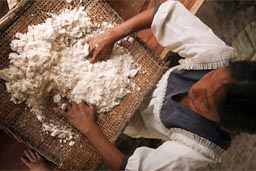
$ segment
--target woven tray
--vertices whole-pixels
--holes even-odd
[[[24,104],[15,105],[10,100],[10,94],[6,91],[5,82],[0,79],[0,127],[4,130],[9,132],[20,141],[24,143],[29,147],[37,151],[47,159],[60,166],[65,169],[97,169],[102,161],[101,157],[95,151],[86,138],[82,136],[72,147],[67,144],[61,144],[58,139],[50,136],[42,131],[42,125],[36,118],[26,107]],[[81,4],[78,0],[74,0],[73,4],[69,4],[64,0],[23,0],[20,4],[2,20],[0,20],[0,69],[7,68],[9,63],[8,56],[11,51],[9,44],[14,38],[16,32],[26,33],[29,25],[42,23],[48,17],[47,12],[58,12],[62,9],[70,7],[80,6],[84,6],[88,9],[91,16],[94,21],[106,21],[114,23],[122,23],[121,19],[117,14],[105,1],[85,0]],[[134,34],[135,42],[124,42],[124,46],[129,49],[136,61],[146,70],[145,74],[140,73],[132,80],[142,89],[138,92],[133,92],[125,97],[119,106],[115,107],[112,111],[107,114],[100,117],[98,122],[104,133],[111,142],[115,142],[119,135],[123,130],[131,117],[136,111],[143,100],[151,91],[160,78],[164,70],[162,63],[157,58],[153,52],[139,39]],[[54,114],[51,108],[53,104],[51,101],[45,100],[49,107],[49,111],[45,111],[49,119],[58,121],[67,124],[67,123]],[[73,129],[75,133],[79,133],[74,127]]]

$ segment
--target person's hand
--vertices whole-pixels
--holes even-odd
[[[94,63],[100,61],[109,59],[111,55],[113,47],[116,41],[115,36],[115,34],[110,30],[108,30],[104,32],[96,35],[85,40],[81,43],[88,43],[89,45],[89,53],[88,58],[89,58],[91,63]]]
[[[43,158],[40,154],[35,151],[29,149],[24,151],[24,155],[20,158],[25,165],[31,170],[38,171],[38,170],[43,171],[51,170],[50,163],[48,163],[48,161]]]
[[[67,107],[67,111],[65,108],[65,111],[57,108],[54,108],[54,111],[59,114],[65,117],[70,123],[72,125],[80,131],[86,135],[89,131],[93,129],[93,127],[97,126],[95,119],[95,106],[91,104],[87,104],[82,102],[78,104],[74,102],[73,101],[71,105],[70,103]]]

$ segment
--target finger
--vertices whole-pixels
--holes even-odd
[[[113,47],[109,49],[104,53],[104,60],[106,60],[110,58],[111,56]]]
[[[93,115],[94,121],[96,121],[98,119],[96,113],[96,106],[93,104],[88,104],[89,110],[90,110],[92,115]]]
[[[41,159],[41,155],[40,157],[39,153],[35,152],[35,154],[37,158],[37,159]]]
[[[35,154],[35,152],[33,152],[33,151],[29,149],[28,152],[33,159],[34,160],[38,159],[37,158]]]
[[[23,157],[20,157],[21,160],[26,166],[30,167],[30,161],[26,158],[22,156]]]
[[[86,110],[91,112],[88,113],[93,113],[91,114],[95,115],[95,105],[93,104],[88,104],[88,108],[87,106]]]
[[[68,114],[62,110],[61,110],[58,108],[53,108],[54,112],[58,114],[59,115],[63,115],[61,116],[67,117]]]
[[[89,53],[87,57],[85,58],[88,60],[90,60],[92,58],[94,51],[89,51]]]
[[[98,54],[99,56],[100,51],[99,50],[95,50],[93,54],[93,56],[90,60],[90,63],[94,63],[100,60],[97,59]]]
[[[101,61],[107,61],[110,57],[111,56],[107,54],[109,53],[105,53],[104,56],[101,57]]]
[[[79,112],[79,108],[77,103],[76,102],[72,102],[72,112],[78,113]]]
[[[69,103],[67,106],[67,110],[70,111],[72,111],[72,104]]]
[[[92,110],[94,115],[97,116],[95,115],[96,113],[96,106],[94,104],[90,104],[89,106],[91,110]]]
[[[89,38],[85,38],[81,40],[81,44],[83,45],[90,42],[92,38],[93,37],[87,37]]]
[[[34,161],[33,157],[30,155],[28,151],[24,151],[24,153],[27,158],[30,162]]]
[[[95,105],[93,104],[88,104],[89,108],[95,110]]]
[[[84,112],[86,109],[87,108],[87,104],[82,102],[81,101],[78,105],[79,110]]]
[[[89,52],[93,52],[95,49],[96,48],[92,40],[91,40],[87,42],[89,46]]]
[[[89,53],[87,57],[87,59],[91,59],[93,56],[95,52],[95,47],[92,47],[94,46],[89,44]]]

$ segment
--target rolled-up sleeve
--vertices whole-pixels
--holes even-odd
[[[214,162],[214,161],[210,159],[203,156],[203,155],[196,151],[180,143],[173,141],[167,141],[156,149],[154,149],[146,147],[141,147],[136,149],[133,155],[129,157],[125,170],[132,171],[138,170],[143,171],[143,170],[147,171],[162,170],[174,170],[183,171],[188,170],[188,171],[200,168],[206,164]]]
[[[185,58],[196,57],[208,56],[209,57],[229,55],[233,56],[235,52],[233,48],[227,45],[219,38],[215,35],[211,29],[189,11],[178,1],[168,0],[160,6],[155,15],[151,27],[154,35],[160,44],[165,47]]]

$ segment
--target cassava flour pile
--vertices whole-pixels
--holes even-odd
[[[52,121],[46,120],[43,112],[45,108],[43,100],[46,96],[53,96],[53,101],[61,107],[64,98],[70,102],[74,101],[78,102],[85,101],[96,105],[98,113],[102,113],[107,112],[120,103],[121,98],[128,94],[134,85],[130,79],[136,75],[139,69],[138,65],[134,64],[131,54],[124,48],[116,44],[113,49],[113,52],[109,60],[91,64],[86,58],[89,52],[88,44],[81,45],[81,40],[101,32],[114,26],[106,22],[100,23],[94,23],[87,14],[83,7],[76,9],[65,9],[59,14],[52,14],[43,24],[33,25],[28,27],[28,32],[24,34],[16,33],[16,39],[11,42],[11,47],[14,52],[9,55],[10,63],[9,67],[0,71],[0,77],[7,81],[6,85],[8,93],[11,93],[11,100],[15,103],[25,102],[26,104],[36,116],[43,126],[43,130],[51,135],[59,138],[61,142],[66,142],[72,146],[78,136],[73,133],[69,125],[63,125]]]

